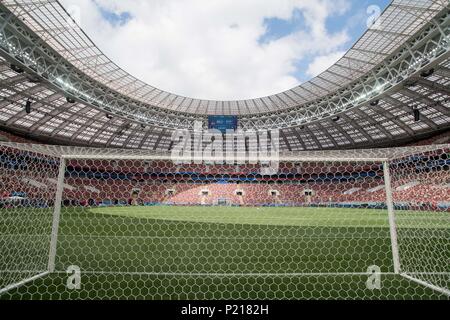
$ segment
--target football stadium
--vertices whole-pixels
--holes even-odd
[[[254,99],[229,101],[200,100],[166,92],[132,76],[104,54],[58,0],[4,0],[0,2],[0,300],[122,299],[137,300],[344,300],[449,300],[450,294],[450,6],[448,0],[391,0],[378,19],[384,23],[371,25],[336,63],[315,77],[286,92]]]

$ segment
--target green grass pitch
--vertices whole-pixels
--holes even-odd
[[[360,209],[263,207],[253,208],[229,207],[182,207],[157,206],[153,207],[120,207],[85,209],[77,208],[62,208],[56,262],[57,272],[40,278],[1,295],[2,299],[232,299],[445,299],[445,296],[392,273],[393,267],[387,212],[383,210]],[[33,265],[30,276],[46,270],[51,226],[52,211],[44,209],[1,209],[0,214],[0,271],[0,281],[0,287],[10,283],[12,279],[22,280],[27,274],[17,272]],[[401,257],[418,266],[417,271],[428,264],[448,262],[449,228],[449,213],[401,211],[397,213]],[[81,268],[81,290],[67,289],[67,268],[73,264]],[[377,265],[382,271],[381,288],[373,290],[367,289],[367,267]]]

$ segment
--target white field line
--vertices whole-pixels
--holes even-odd
[[[437,286],[422,280],[415,278],[412,276],[410,275],[416,275],[411,273],[412,274],[401,273],[400,275],[407,279],[424,286],[429,288],[433,290],[448,296],[450,297],[450,290],[448,289]]]
[[[0,295],[1,295],[11,290],[19,287],[28,283],[36,280],[49,274],[49,272],[47,271],[41,273],[29,278],[18,282],[7,286],[4,288],[0,289]],[[2,270],[0,273],[3,272]]]

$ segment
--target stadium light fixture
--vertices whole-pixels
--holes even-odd
[[[30,114],[31,113],[31,109],[32,105],[31,101],[28,99],[26,102],[25,106],[25,110],[27,114]]]
[[[374,107],[379,105],[380,100],[379,102],[379,100],[375,100],[371,102],[370,105]]]
[[[66,101],[69,103],[74,104],[76,102],[74,98],[70,97],[66,97]]]
[[[24,69],[16,65],[12,64],[11,63],[11,68],[14,72],[19,73],[19,74],[24,73]]]
[[[340,120],[340,116],[336,116],[332,118],[333,123],[334,122],[338,122]]]
[[[417,108],[413,108],[413,112],[414,120],[415,122],[419,122],[421,117],[421,114],[419,109]]]
[[[424,71],[421,73],[421,77],[426,78],[427,78],[433,75],[435,71],[434,67],[433,69],[432,67],[431,69]]]

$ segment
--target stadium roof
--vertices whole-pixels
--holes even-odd
[[[18,16],[22,17],[28,26],[64,57],[69,62],[84,73],[114,90],[132,98],[151,105],[176,111],[200,114],[237,115],[271,112],[308,103],[331,93],[364,75],[395,50],[440,11],[446,1],[396,1],[385,10],[380,27],[372,26],[361,38],[338,62],[316,78],[290,90],[271,96],[255,99],[236,101],[218,101],[193,99],[160,90],[135,78],[111,61],[89,38],[76,24],[69,28],[65,25],[70,19],[64,8],[56,1],[5,0],[5,4]]]
[[[238,115],[240,126],[246,130],[281,129],[282,147],[287,150],[332,149],[383,145],[393,140],[411,140],[419,134],[449,128],[450,69],[449,48],[449,17],[447,0],[393,0],[380,17],[382,23],[372,26],[339,61],[319,76],[295,88],[272,96],[240,101],[216,101],[192,99],[160,90],[133,77],[110,60],[73,21],[58,1],[4,0],[0,6],[0,25],[6,26],[0,34],[0,110],[0,126],[35,136],[73,144],[116,147],[145,148],[167,150],[171,144],[171,133],[178,128],[191,128],[195,120],[206,122],[205,115]],[[28,98],[33,102],[33,112],[27,115],[22,108]],[[412,107],[420,109],[422,122],[415,122],[412,114]],[[18,65],[27,72],[18,74],[10,69],[10,63]],[[66,97],[73,98],[75,103],[66,102]]]

